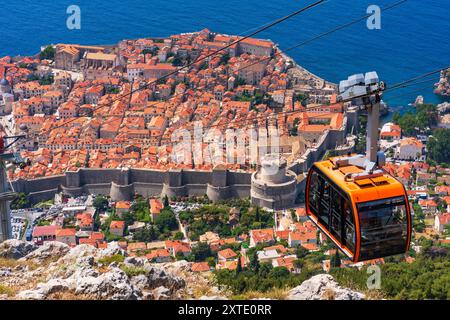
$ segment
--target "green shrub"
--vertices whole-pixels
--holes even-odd
[[[102,264],[108,265],[114,262],[120,263],[124,261],[125,257],[124,256],[119,254],[114,254],[116,255],[108,256],[104,257],[99,259],[98,262]]]

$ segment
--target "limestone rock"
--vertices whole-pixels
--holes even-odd
[[[130,280],[133,285],[141,290],[148,288],[148,282],[149,284],[148,278],[146,275],[140,274],[142,275],[133,276]]]
[[[136,300],[142,295],[131,283],[127,275],[122,270],[115,268],[107,272],[99,275],[97,277],[93,276],[87,276],[78,278],[74,278],[76,287],[75,289],[75,293],[93,296],[99,299],[128,300]]]
[[[36,291],[40,292],[46,296],[52,293],[60,291],[64,291],[68,289],[69,288],[66,281],[62,279],[57,278],[55,279],[50,279],[48,282],[44,283],[39,283],[36,287]]]
[[[41,292],[36,290],[25,290],[20,292],[16,295],[16,299],[29,300],[41,300],[45,299],[45,295]]]
[[[156,267],[150,266],[146,266],[145,268],[147,272],[148,282],[148,287],[153,288],[163,286],[170,289],[172,291],[185,287],[185,282],[182,278],[168,274],[162,269]]]
[[[0,257],[4,258],[13,259],[17,259],[21,258],[25,256],[37,248],[37,246],[32,243],[20,240],[15,239],[7,240],[0,244]]]
[[[333,277],[327,274],[319,274],[305,281],[300,285],[290,290],[287,299],[290,300],[322,300],[326,299],[341,300],[361,300],[365,298],[364,294],[350,290],[350,289],[340,287]]]
[[[53,293],[67,290],[69,288],[67,282],[63,279],[55,278],[57,279],[51,279],[45,283],[41,283],[37,284],[36,288],[31,290],[26,290],[19,292],[16,296],[17,299],[36,300],[41,300],[46,298],[49,294]]]
[[[97,249],[93,246],[85,244],[84,244],[73,247],[69,251],[63,256],[62,256],[58,262],[60,264],[68,264],[68,265],[77,263],[77,261],[81,261],[80,258],[89,256],[92,257],[97,253]]]
[[[141,267],[144,266],[146,259],[141,258],[137,257],[127,257],[126,259],[125,257],[124,263],[129,266]]]
[[[29,253],[24,257],[18,260],[27,261],[31,260],[36,263],[41,263],[49,259],[56,260],[61,257],[65,255],[70,249],[68,245],[64,243],[55,241],[49,241],[51,242],[46,242],[35,250]]]
[[[152,291],[152,296],[154,300],[168,300],[170,299],[171,291],[167,288],[163,286],[160,286],[153,290]]]
[[[118,254],[125,256],[127,254],[126,253],[118,244],[118,242],[109,242],[107,248],[103,249],[97,249],[96,258],[99,259],[104,257],[111,256]]]
[[[228,300],[228,298],[221,296],[202,296],[198,299],[201,300]]]
[[[11,275],[12,273],[12,272],[11,268],[3,267],[1,268],[0,269],[0,278],[2,277],[6,277]]]

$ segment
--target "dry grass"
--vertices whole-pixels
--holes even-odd
[[[287,297],[289,289],[281,288],[274,288],[266,292],[251,291],[238,295],[237,295],[230,297],[234,300],[244,300],[257,299],[268,298],[274,300],[285,300]]]
[[[37,264],[31,261],[20,261],[13,259],[4,258],[0,258],[0,267],[12,268],[12,269],[18,266],[28,266],[29,270],[34,270],[39,267],[38,266]]]
[[[12,268],[16,268],[14,267],[21,265],[18,261],[14,259],[0,258],[0,267]]]
[[[59,291],[61,292],[56,292],[51,294],[46,298],[49,300],[96,300],[96,298],[88,296],[89,295],[82,295],[76,294],[70,291]]]
[[[0,294],[7,294],[9,298],[10,297],[14,295],[14,290],[11,288],[7,286],[1,285],[0,286]]]
[[[384,293],[380,290],[376,290],[372,289],[373,290],[367,290],[363,292],[365,294],[366,298],[366,300],[378,300],[387,299],[387,298]]]
[[[325,300],[335,300],[336,296],[336,294],[334,290],[330,288],[327,288],[322,294],[322,298]]]

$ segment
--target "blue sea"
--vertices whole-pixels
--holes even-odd
[[[0,55],[27,55],[37,53],[42,45],[59,43],[112,44],[126,38],[155,37],[200,30],[206,28],[216,32],[231,34],[240,34],[290,13],[312,2],[304,0],[168,0],[51,0],[2,0],[2,17],[0,27]],[[290,56],[312,72],[332,82],[337,82],[354,73],[376,70],[387,85],[395,83],[450,64],[450,0],[409,0],[398,7],[381,13],[381,30],[369,30],[364,21],[289,52]],[[331,0],[257,35],[261,38],[271,38],[282,50],[364,15],[369,5],[387,6],[398,0]],[[414,87],[397,90],[383,97],[393,110],[405,111],[418,94],[422,94],[427,102],[438,103],[443,100],[433,94],[431,84],[421,84]],[[71,5],[78,5],[81,10],[81,30],[70,30],[66,27],[67,9]]]

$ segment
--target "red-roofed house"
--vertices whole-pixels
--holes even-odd
[[[170,262],[172,259],[171,255],[168,249],[155,249],[146,255],[146,258],[157,263]]]
[[[286,240],[288,240],[289,234],[290,231],[288,230],[283,230],[281,231],[276,231],[276,237],[277,241]]]
[[[97,241],[95,239],[87,238],[83,238],[79,239],[79,245],[85,244],[90,245],[96,247],[97,247]]]
[[[65,243],[68,245],[76,245],[76,232],[77,232],[75,228],[68,228],[64,229],[60,229],[56,230],[55,235],[55,240],[61,242]]]
[[[211,269],[207,262],[199,262],[197,263],[193,263],[191,267],[191,271],[194,272],[207,272],[211,270]]]
[[[33,234],[32,232],[33,240],[34,242],[39,245],[43,244],[43,242],[48,241],[52,241],[56,240],[56,231],[60,229],[62,227],[53,225],[51,226],[38,226],[33,229]]]
[[[434,229],[435,227],[436,232],[442,233],[445,229],[445,227],[450,225],[450,214],[448,213],[443,213],[445,214],[436,215],[435,220],[435,224]]]
[[[391,140],[396,139],[400,139],[401,137],[401,129],[399,125],[396,125],[392,123],[387,123],[385,124],[384,124],[380,132],[380,138],[383,139]]]
[[[160,212],[164,207],[163,203],[158,199],[150,199],[149,201],[150,207],[150,211],[152,219],[152,221],[155,221],[156,217],[160,214]]]
[[[236,258],[236,260],[228,261],[221,261],[216,264],[216,269],[220,270],[225,269],[229,269],[227,270],[233,271],[237,269],[237,265],[238,261]]]
[[[450,195],[450,186],[436,186],[435,188],[435,192],[439,195],[441,196],[445,196]]]
[[[299,245],[310,244],[316,244],[317,240],[316,239],[316,233],[312,231],[302,232],[297,231],[293,231],[289,233],[288,243],[290,247],[294,247]]]
[[[129,211],[131,207],[131,203],[128,201],[118,201],[115,205],[116,210],[116,214],[120,217],[122,216],[122,214]]]
[[[418,203],[424,213],[429,214],[435,214],[438,206],[437,205],[435,201],[431,199],[420,199]]]
[[[443,198],[442,196],[442,200],[447,204],[447,213],[450,213],[450,196],[445,196]]]
[[[262,243],[266,243],[270,244],[274,242],[274,230],[272,229],[259,229],[255,230],[251,230],[250,233],[250,244],[249,242],[250,247],[255,247],[257,244]]]
[[[232,250],[229,248],[222,250],[217,253],[218,257],[218,261],[229,261],[233,260],[237,258],[237,254]]]
[[[409,160],[418,160],[422,159],[422,155],[424,146],[421,141],[420,141],[415,138],[409,137],[410,138],[405,138],[401,140],[396,152],[396,156],[398,159]]]
[[[298,221],[303,222],[307,221],[308,219],[308,217],[306,213],[306,209],[303,207],[299,207],[301,208],[297,208],[295,213]]]
[[[76,226],[79,226],[80,230],[87,231],[92,231],[94,226],[94,220],[91,213],[86,213],[81,213],[76,215],[77,222],[76,220]]]
[[[125,226],[125,222],[123,221],[119,221],[115,220],[117,221],[111,221],[110,227],[109,229],[110,233],[111,233],[117,236],[122,237],[124,234]]]
[[[101,241],[104,240],[104,236],[103,232],[92,232],[89,238],[93,239],[97,241]]]
[[[294,261],[298,258],[294,255],[290,256],[288,256],[282,257],[272,260],[272,266],[275,267],[286,267],[289,271],[294,272],[298,272],[301,270],[296,270],[295,266],[294,265]]]
[[[165,243],[165,248],[169,250],[174,257],[179,253],[183,254],[185,256],[189,255],[192,252],[190,244],[179,240],[166,240]]]

